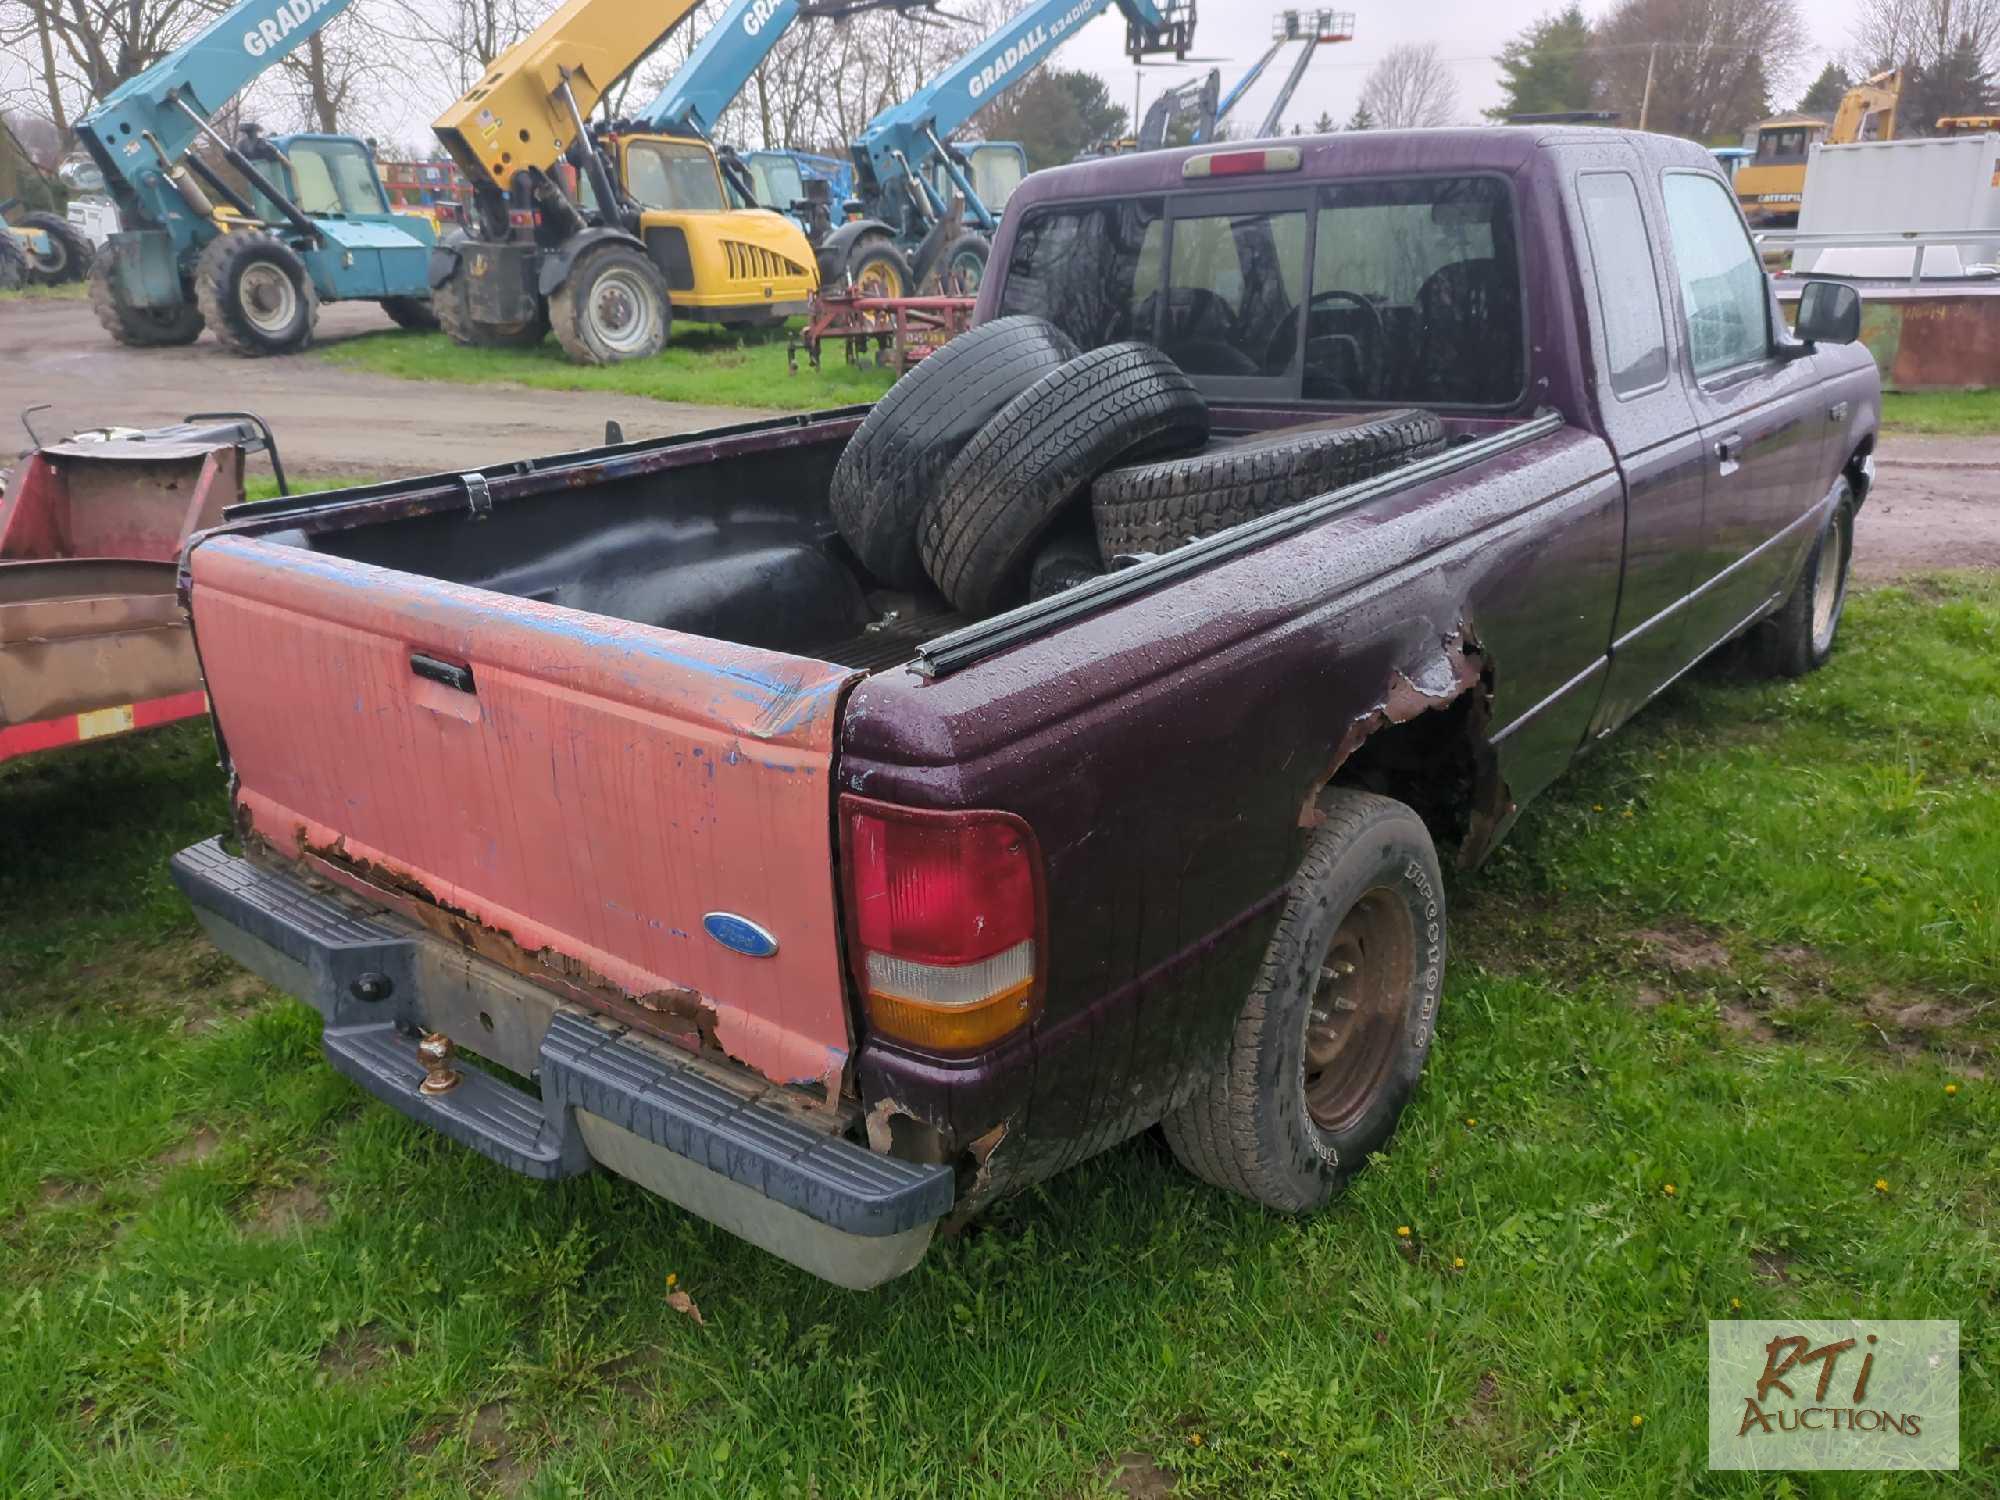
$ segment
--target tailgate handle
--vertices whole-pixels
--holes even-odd
[[[470,666],[446,661],[420,652],[413,652],[409,659],[412,672],[417,676],[431,680],[465,693],[476,694],[476,687]]]

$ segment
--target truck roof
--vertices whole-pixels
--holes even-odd
[[[1644,161],[1715,171],[1714,159],[1695,142],[1649,132],[1558,125],[1343,132],[1325,135],[1281,137],[1262,141],[1229,141],[1098,159],[1038,172],[1028,178],[1009,201],[1010,213],[1039,201],[1177,190],[1185,185],[1181,164],[1190,157],[1267,146],[1296,148],[1303,154],[1300,171],[1283,175],[1292,181],[1459,170],[1513,172],[1544,146],[1563,143],[1602,144],[1609,135],[1627,141]],[[1278,179],[1247,177],[1209,179],[1216,188],[1232,183],[1243,188]]]

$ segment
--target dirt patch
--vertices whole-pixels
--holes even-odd
[[[38,1193],[38,1202],[44,1209],[81,1208],[94,1206],[103,1200],[103,1190],[94,1184],[51,1179],[43,1182]]]
[[[260,1193],[253,1201],[251,1210],[246,1219],[246,1229],[255,1234],[276,1236],[296,1233],[308,1226],[322,1223],[330,1219],[330,1211],[319,1189],[312,1184],[302,1182],[277,1190]]]
[[[493,1493],[504,1496],[520,1495],[533,1478],[533,1471],[524,1463],[507,1426],[507,1402],[495,1400],[482,1405],[473,1414],[467,1434],[468,1447],[476,1454],[481,1454],[480,1467]]]
[[[1723,1003],[1719,1011],[1719,1018],[1726,1029],[1759,1042],[1770,1042],[1776,1040],[1776,1032],[1758,1013],[1744,1006],[1733,1003]]]
[[[205,1162],[220,1149],[222,1139],[218,1132],[203,1125],[194,1135],[155,1157],[154,1162],[164,1169]]]
[[[1776,1252],[1758,1251],[1751,1255],[1752,1269],[1759,1279],[1772,1284],[1789,1284],[1791,1280],[1790,1269],[1792,1262],[1790,1258]]]
[[[323,1350],[318,1360],[318,1369],[332,1379],[346,1381],[363,1379],[391,1359],[405,1357],[409,1351],[408,1344],[384,1342],[371,1326],[347,1332]]]
[[[1874,488],[1857,519],[1852,572],[1860,583],[1885,583],[1928,572],[1974,568],[2000,568],[2000,509],[1991,476],[2000,466],[2000,438],[1943,439],[1890,435],[1878,451],[1878,477]]]
[[[1675,974],[1706,972],[1727,975],[1732,971],[1729,951],[1712,937],[1692,929],[1673,932],[1656,929],[1636,931],[1630,935],[1642,950]]]
[[[1134,1500],[1155,1500],[1176,1493],[1177,1475],[1161,1466],[1152,1455],[1137,1451],[1130,1451],[1111,1461],[1102,1470],[1111,1493]]]

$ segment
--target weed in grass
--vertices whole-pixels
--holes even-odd
[[[1673,691],[1526,814],[1501,859],[1453,883],[1455,958],[1430,1071],[1392,1147],[1315,1219],[1283,1220],[1190,1181],[1149,1135],[997,1207],[901,1281],[862,1297],[823,1286],[615,1178],[529,1184],[384,1109],[323,1065],[310,1014],[253,986],[229,1001],[164,873],[165,854],[224,825],[211,744],[198,726],[0,769],[0,802],[23,855],[0,865],[0,1347],[0,1495],[1084,1495],[1765,1494],[1771,1481],[1705,1469],[1705,1325],[1709,1318],[1861,1314],[1962,1320],[1963,1494],[2000,1486],[2000,1406],[1994,1373],[2000,1101],[1981,1072],[1995,1042],[1995,793],[2000,585],[1954,580],[1855,598],[1835,663],[1801,684],[1747,684],[1713,671]],[[304,1185],[323,1210],[258,1233],[256,1213]],[[1820,1474],[1800,1493],[1893,1494],[1873,1475]],[[211,1028],[175,1023],[190,998],[215,1010]]]
[[[599,367],[571,364],[552,340],[528,350],[461,348],[444,335],[386,331],[348,339],[319,351],[319,357],[342,366],[410,380],[518,384],[542,389],[602,391],[672,402],[804,412],[873,401],[887,390],[894,377],[871,364],[850,367],[837,347],[829,347],[817,372],[801,357],[797,374],[787,372],[786,330],[742,335],[696,325],[677,329],[668,347],[656,358]]]

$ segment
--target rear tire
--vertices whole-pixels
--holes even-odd
[[[1257,979],[1221,1056],[1187,1103],[1161,1121],[1168,1142],[1183,1167],[1207,1181],[1280,1212],[1303,1213],[1319,1208],[1388,1141],[1419,1080],[1434,1035],[1445,959],[1446,921],[1442,880],[1432,841],[1418,816],[1404,803],[1369,793],[1338,788],[1320,800],[1325,816],[1294,875]]]
[[[1752,629],[1751,643],[1758,666],[1766,675],[1796,678],[1823,667],[1833,651],[1844,606],[1852,548],[1854,511],[1852,486],[1844,475],[1837,483],[1832,509],[1794,588],[1778,612]]]
[[[39,211],[23,215],[19,227],[42,230],[51,240],[51,251],[47,258],[28,253],[31,280],[52,285],[83,281],[88,275],[94,256],[94,248],[85,236],[61,216],[50,212]]]
[[[94,316],[118,343],[131,347],[157,347],[185,345],[197,340],[206,325],[200,308],[191,301],[160,309],[136,307],[122,301],[112,276],[112,259],[109,255],[95,258],[89,272],[89,294]]]
[[[382,299],[381,305],[386,315],[401,328],[413,331],[436,331],[440,326],[440,318],[432,299],[425,297],[393,297]]]
[[[977,294],[983,281],[991,251],[991,244],[984,235],[974,232],[965,232],[953,241],[943,258],[941,269],[941,279],[948,294],[972,296]]]
[[[271,235],[248,231],[233,231],[219,235],[202,250],[196,265],[196,298],[204,319],[221,343],[241,356],[260,357],[298,352],[310,344],[318,310],[318,296],[303,261],[295,251]]]
[[[984,424],[1031,384],[1076,355],[1076,346],[1055,326],[1033,317],[1013,316],[983,324],[955,337],[897,381],[869,413],[844,450],[833,474],[829,499],[836,526],[870,573],[882,583],[905,590],[927,587],[929,581],[916,545],[919,523],[947,468]]]
[[[665,279],[650,257],[629,245],[615,242],[597,245],[580,255],[548,302],[550,324],[566,355],[576,363],[603,365],[656,356],[664,348],[671,331],[671,306]]]
[[[478,321],[472,316],[465,263],[462,257],[444,285],[434,288],[431,303],[440,327],[456,345],[475,348],[531,348],[540,346],[549,332],[550,320],[546,302],[538,303],[535,316],[523,323],[491,324]]]
[[[1430,413],[1411,409],[1328,421],[1215,444],[1201,453],[1167,461],[1114,469],[1099,476],[1092,486],[1092,507],[1103,557],[1162,552],[1442,450],[1446,441],[1442,423]]]
[[[845,274],[857,295],[888,298],[910,296],[914,290],[914,273],[907,257],[889,240],[879,237],[863,241],[856,246],[847,263]]]
[[[1158,350],[1147,344],[1119,343],[1090,350],[1041,377],[985,424],[953,463],[923,516],[918,548],[931,578],[960,611],[984,615],[1017,601],[1025,591],[1028,567],[1040,543],[1103,469],[1134,454],[1197,446],[1209,436],[1208,408],[1191,381]]]

